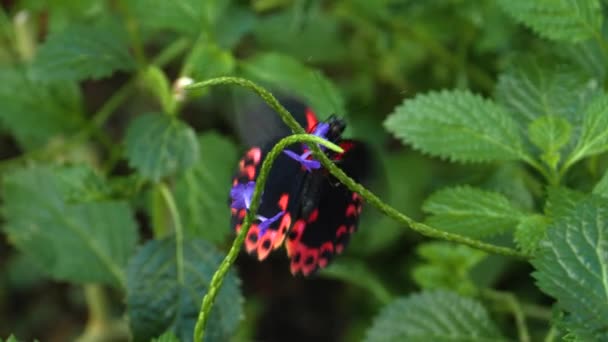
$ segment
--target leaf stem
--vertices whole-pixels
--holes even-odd
[[[184,266],[183,243],[183,227],[181,222],[181,218],[173,195],[165,183],[159,183],[159,190],[161,194],[164,199],[172,219],[175,233],[176,249],[177,277],[179,285],[184,283]]]
[[[520,342],[530,342],[530,336],[526,324],[524,312],[521,305],[517,299],[514,295],[510,293],[497,291],[489,289],[484,289],[482,295],[489,299],[500,302],[504,303],[505,306],[509,308],[512,313],[514,317],[517,329]]]

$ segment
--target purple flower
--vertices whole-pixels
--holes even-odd
[[[232,188],[230,192],[230,196],[232,200],[231,208],[238,209],[236,210],[244,209],[248,210],[250,205],[253,194],[255,187],[255,181],[251,181],[246,184],[237,184]]]
[[[313,169],[317,169],[321,167],[321,166],[320,162],[315,160],[309,159],[307,159],[310,155],[313,152],[309,150],[300,155],[292,151],[288,150],[284,150],[283,152],[293,159],[299,162],[306,170],[310,172]]]
[[[324,139],[327,139],[327,135],[329,131],[330,127],[330,126],[328,123],[322,122],[323,123],[319,123],[315,128],[313,135],[320,137]]]
[[[258,223],[259,232],[258,236],[262,236],[266,231],[270,225],[282,217],[285,213],[285,211],[281,211],[274,216],[270,218],[266,218],[262,216],[258,215],[258,218],[260,221],[259,225]]]

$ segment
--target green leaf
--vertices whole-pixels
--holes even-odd
[[[568,120],[573,123],[578,123],[581,109],[589,95],[597,91],[597,85],[589,82],[590,77],[571,65],[556,65],[543,58],[516,58],[507,71],[499,76],[496,88],[496,97],[498,101],[511,111],[519,123],[524,127],[541,116],[557,116]]]
[[[426,220],[427,224],[443,230],[476,238],[486,237],[504,232],[515,227],[526,214],[509,202],[507,198],[500,194],[467,186],[462,186],[438,191],[429,197],[423,205],[423,210],[433,215]]]
[[[129,125],[126,136],[126,155],[131,166],[135,168],[146,178],[157,181],[161,178],[186,169],[194,165],[198,159],[199,149],[195,134],[191,127],[174,117],[162,114],[146,114],[137,117]]]
[[[144,31],[165,30],[165,29],[194,36],[204,29],[211,28],[223,14],[230,1],[206,0],[207,1],[190,0],[176,0],[172,1],[154,0],[131,0],[129,3],[130,10],[141,25]]]
[[[235,145],[227,139],[215,133],[208,133],[199,137],[200,153],[200,159],[194,166],[178,177],[175,187],[177,205],[183,220],[183,224],[186,231],[194,236],[201,237],[212,242],[223,242],[228,235],[234,233],[229,230],[230,218],[228,207],[226,203],[228,196],[232,174],[237,163],[237,153]]]
[[[533,275],[542,291],[557,299],[558,307],[567,313],[563,323],[582,340],[592,340],[596,341],[608,339],[608,201],[598,197],[590,197],[581,201],[570,214],[557,218],[547,232],[547,238],[532,263],[537,270]]]
[[[500,0],[499,2],[505,11],[521,23],[529,27],[541,36],[550,39],[560,41],[575,42],[590,38],[600,33],[602,24],[602,13],[599,0],[544,0],[540,1],[516,0]]]
[[[203,46],[198,46],[190,56],[187,62],[190,75],[187,75],[196,80],[203,80],[215,77],[231,75],[236,67],[236,60],[230,51],[221,48],[216,44],[209,42],[205,42]]]
[[[79,89],[75,83],[67,82],[48,84],[36,83],[27,77],[25,70],[0,68],[0,79],[11,86],[0,87],[0,103],[2,103],[2,110],[0,110],[0,120],[3,126],[9,129],[22,147],[29,150],[46,144],[51,138],[58,139],[63,135],[74,134],[83,122],[83,113],[82,96]]]
[[[378,164],[380,170],[385,170],[386,176],[386,183],[375,187],[381,190],[380,197],[400,212],[407,213],[410,217],[421,218],[420,202],[427,196],[428,188],[434,182],[433,161],[419,154],[402,151],[396,153],[378,152],[379,160]],[[360,227],[374,226],[374,229],[360,229],[350,243],[349,249],[365,255],[376,254],[391,248],[392,245],[399,244],[403,235],[407,233],[401,224],[377,211],[364,209],[365,214],[361,218]]]
[[[608,95],[603,94],[595,98],[586,108],[583,112],[583,119],[581,131],[578,141],[572,152],[566,161],[567,165],[571,165],[582,158],[604,152],[608,149]]]
[[[69,169],[54,169],[47,167],[34,167],[16,171],[6,176],[3,183],[4,212],[7,222],[5,229],[11,242],[22,252],[29,255],[44,270],[55,278],[79,283],[94,282],[102,282],[120,286],[124,285],[123,267],[134,249],[137,238],[137,228],[128,204],[118,201],[111,201],[69,204],[64,200],[74,185],[66,182],[66,174],[76,175]],[[76,182],[73,177],[70,182]]]
[[[446,242],[429,242],[417,246],[417,254],[425,261],[416,265],[412,270],[412,276],[417,285],[425,289],[445,289],[454,291],[464,295],[471,295],[476,293],[476,286],[469,277],[469,271],[486,257],[485,253],[463,245],[457,245]]]
[[[465,91],[456,90],[454,91],[432,92],[406,101],[389,116],[384,123],[385,128],[406,143],[412,144],[415,148],[429,154],[450,159],[454,161],[470,162],[527,159],[522,146],[522,140],[517,128],[516,124],[505,110],[491,101]]]
[[[183,242],[181,260],[178,258],[175,239],[165,239],[161,241],[152,240],[146,243],[130,261],[128,269],[127,292],[127,307],[131,328],[136,341],[148,340],[168,330],[172,332],[183,342],[192,341],[194,327],[199,311],[202,298],[208,290],[209,283],[223,256],[210,244],[202,240],[187,240]],[[225,279],[211,312],[205,333],[205,341],[228,341],[235,330],[242,316],[242,300],[239,288],[239,280],[232,270]]]
[[[568,216],[572,214],[579,202],[585,198],[585,194],[574,190],[563,187],[552,187],[547,190],[547,200],[544,211],[546,215],[551,221],[556,220],[563,216]]]
[[[180,342],[180,340],[176,337],[174,333],[169,330],[170,331],[167,331],[157,338],[154,338],[150,341],[155,342]]]
[[[117,70],[129,71],[135,68],[135,62],[130,54],[125,32],[115,20],[105,20],[96,25],[73,24],[64,30],[50,35],[50,36],[39,49],[32,66],[32,77],[37,80],[46,81],[78,81],[91,78],[97,79],[109,76]]]
[[[341,43],[339,21],[329,16],[327,11],[321,10],[317,5],[314,9],[308,11],[304,16],[297,17],[291,9],[266,17],[255,26],[254,33],[255,38],[263,48],[272,51],[280,51],[302,61],[306,61],[310,63],[331,62],[341,63],[347,54],[347,46]]]
[[[388,290],[383,284],[376,274],[362,262],[358,260],[341,257],[321,272],[321,276],[341,280],[351,284],[365,289],[377,299],[380,303],[387,303],[391,300],[392,296]]]
[[[372,326],[367,332],[365,341],[369,342],[392,341],[434,341],[438,342],[445,341],[505,341],[483,306],[478,302],[472,299],[466,298],[450,292],[440,291],[426,291],[419,294],[415,294],[408,297],[397,299],[383,309],[379,315],[375,318]]]
[[[608,169],[604,172],[604,174],[600,180],[595,186],[593,190],[593,193],[600,196],[607,197],[608,197]]]
[[[530,215],[522,220],[517,226],[514,235],[514,239],[518,247],[525,253],[532,253],[536,251],[540,243],[545,236],[546,230],[547,230],[548,220],[544,215]]]
[[[556,116],[548,115],[546,116],[542,116],[533,121],[529,126],[528,129],[529,136],[531,141],[544,152],[541,157],[550,167],[555,168],[560,160],[560,155],[559,150],[568,143],[571,137],[571,133],[572,127],[569,122],[562,118]]]
[[[275,53],[266,53],[257,55],[242,62],[241,66],[246,77],[252,78],[268,84],[279,90],[302,97],[305,102],[309,105],[322,117],[334,113],[344,116],[346,112],[344,100],[335,85],[318,71],[300,63],[300,62],[288,56]]]

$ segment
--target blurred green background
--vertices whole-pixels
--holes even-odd
[[[370,143],[377,158],[376,176],[369,186],[383,199],[414,219],[422,220],[422,203],[432,192],[448,185],[469,184],[512,193],[522,206],[535,208],[532,194],[512,176],[522,170],[513,164],[460,165],[424,156],[390,136],[382,126],[384,120],[403,100],[431,90],[463,88],[491,98],[499,74],[514,56],[524,51],[553,51],[554,46],[535,37],[532,32],[517,24],[492,0],[469,1],[463,0],[365,0],[319,1],[315,0],[185,1],[139,0],[119,1],[33,0],[1,1],[0,69],[29,71],[39,79],[56,78],[58,88],[43,94],[35,82],[28,84],[7,78],[0,80],[0,172],[4,172],[25,161],[88,163],[110,177],[132,174],[120,150],[127,126],[137,113],[159,108],[153,83],[136,65],[156,60],[171,82],[182,76],[198,80],[231,74],[252,79],[280,94],[295,96],[309,103],[322,118],[334,113],[346,118],[349,126],[347,135]],[[362,222],[347,251],[331,267],[310,279],[291,277],[287,258],[279,251],[262,264],[242,253],[237,263],[244,299],[244,317],[233,340],[254,341],[359,341],[382,306],[393,298],[424,288],[448,287],[468,296],[484,286],[512,292],[537,303],[550,303],[533,285],[530,265],[442,243],[433,243],[367,207]],[[87,321],[87,298],[82,287],[50,279],[2,236],[0,247],[0,338],[13,333],[22,340],[65,341],[81,336]],[[224,87],[204,91],[180,104],[179,116],[201,135],[201,148],[229,178],[237,157],[246,147],[238,125],[252,96]],[[110,20],[121,31],[91,44],[124,46],[126,58],[111,62],[110,70],[101,65],[93,76],[48,63],[54,52],[43,45],[47,38],[61,32],[103,25]],[[229,185],[212,193],[218,205],[197,220],[214,223],[213,229],[201,234],[226,252],[230,243],[227,202]],[[153,219],[149,213],[146,195],[134,198],[142,241],[153,236]],[[106,288],[109,309],[116,318],[124,317],[124,294]],[[67,138],[79,132],[92,121],[103,134],[91,134],[76,144],[66,144]],[[130,90],[110,112],[95,116],[125,84]],[[76,104],[60,103],[58,108],[38,108],[43,96],[72,99]],[[503,316],[499,322],[508,336],[515,337],[513,322]],[[22,107],[12,108],[1,101],[22,94]],[[204,140],[227,148],[206,152]],[[185,218],[185,225],[197,226],[196,218]],[[190,189],[178,187],[178,198]],[[77,97],[64,96],[64,92],[78,92]]]

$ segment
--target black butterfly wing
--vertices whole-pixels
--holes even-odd
[[[271,251],[281,246],[289,229],[299,214],[299,201],[302,186],[309,175],[297,161],[281,153],[274,162],[267,179],[257,215],[266,218],[270,218],[281,212],[286,212],[279,219],[271,224],[267,229],[262,230],[257,222],[252,224],[245,241],[245,248],[248,253],[256,255],[259,260],[265,259]],[[247,150],[240,160],[232,183],[233,187],[239,184],[245,184],[256,181],[259,175],[263,161],[268,153],[281,137],[289,133],[285,125],[286,132],[280,130],[274,133],[277,137],[265,143],[262,147],[254,146]],[[287,102],[292,113],[296,113],[302,123],[307,130],[311,130],[317,123],[317,119],[312,110],[299,104],[297,101]],[[237,209],[231,208],[231,226],[236,232],[240,231],[247,209]],[[303,154],[303,144],[294,144],[286,148],[297,154]]]
[[[308,178],[303,185],[301,194],[302,198],[299,202],[301,218],[295,221],[287,237],[286,246],[288,255],[291,259],[290,267],[293,275],[300,273],[306,276],[310,275],[320,268],[325,268],[335,255],[342,253],[352,235],[357,229],[359,218],[362,208],[362,200],[359,195],[351,191],[320,169]],[[345,150],[344,154],[335,155],[333,159],[342,170],[357,182],[362,181],[367,175],[367,169],[370,155],[366,146],[358,141],[346,140],[339,143]]]

